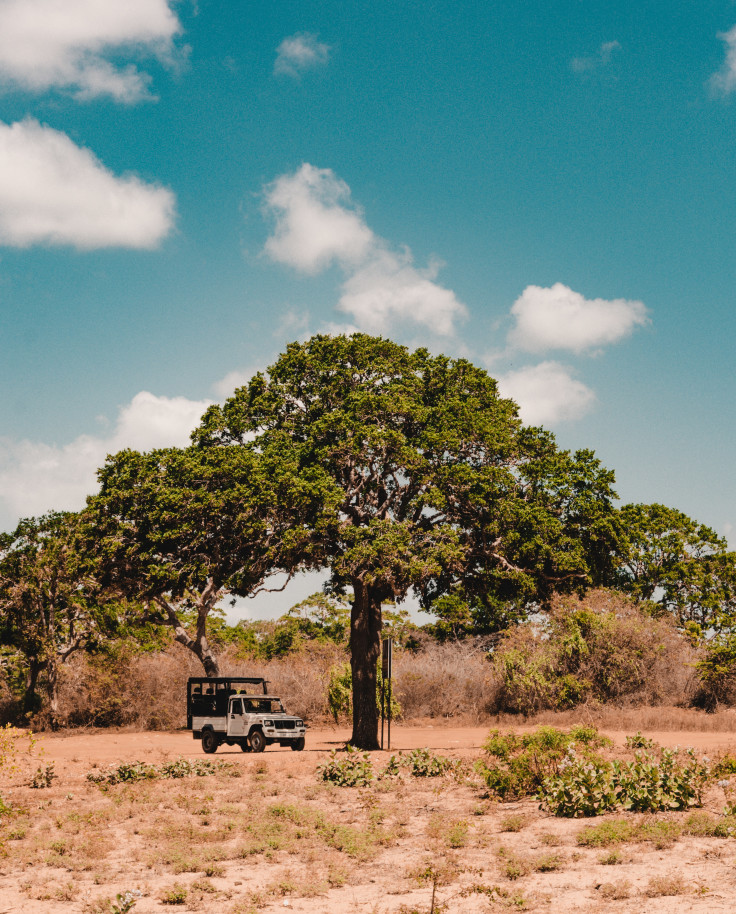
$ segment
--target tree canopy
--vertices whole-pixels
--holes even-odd
[[[246,448],[210,450],[192,448],[159,450],[144,454],[127,450],[110,457],[100,472],[100,493],[90,501],[86,514],[90,547],[98,557],[98,574],[105,585],[141,602],[146,607],[145,620],[171,626],[176,640],[194,652],[209,676],[219,675],[218,661],[207,640],[207,616],[227,594],[253,595],[271,575],[309,565],[313,551],[307,530],[319,529],[323,504],[330,501],[306,473],[296,477],[289,454],[259,452]],[[190,612],[196,618],[194,635],[190,634],[182,618]]]
[[[620,563],[614,578],[614,584],[637,599],[653,602],[660,611],[669,613],[680,627],[693,623],[702,630],[732,626],[736,608],[736,554],[729,552],[726,541],[710,528],[691,519],[681,511],[658,504],[628,504],[619,509],[624,534],[620,549]]]
[[[57,711],[58,670],[76,651],[96,649],[117,632],[129,607],[100,587],[88,555],[80,545],[79,516],[70,512],[53,512],[41,517],[22,520],[13,533],[0,535],[0,641],[20,653],[26,670],[24,711],[33,711],[39,675],[45,675],[49,714],[53,725]]]
[[[454,588],[493,607],[512,600],[545,603],[554,591],[581,588],[602,579],[611,569],[611,556],[618,532],[615,512],[611,506],[613,477],[588,450],[573,454],[558,449],[550,433],[521,425],[514,402],[499,396],[495,380],[468,361],[431,356],[424,348],[413,352],[388,340],[356,334],[349,337],[315,336],[304,344],[291,344],[267,374],[259,373],[222,406],[210,407],[194,440],[205,451],[239,446],[262,453],[288,454],[301,473],[322,474],[331,503],[320,528],[310,530],[313,560],[321,559],[331,572],[330,586],[337,594],[352,590],[351,647],[354,719],[352,743],[366,749],[377,746],[375,687],[381,632],[381,603],[401,600],[414,588],[426,606]]]

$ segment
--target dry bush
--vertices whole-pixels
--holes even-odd
[[[430,642],[418,653],[403,651],[396,654],[394,664],[394,688],[405,718],[465,717],[477,720],[496,710],[501,678],[487,659],[487,653],[471,641],[440,643]]]
[[[226,652],[220,659],[221,668],[231,675],[261,676],[267,680],[269,691],[280,696],[289,711],[311,721],[325,719],[329,716],[327,699],[330,668],[345,661],[345,650],[333,643],[308,643],[301,651],[269,661],[253,660],[244,661]]]
[[[575,723],[587,715],[600,726],[635,730],[666,726],[660,711],[647,712],[648,707],[688,705],[697,688],[696,649],[665,619],[651,618],[620,594],[598,591],[581,598],[557,599],[548,615],[509,630],[490,656],[483,645],[471,639],[443,644],[426,640],[416,652],[398,648],[394,656],[394,692],[401,705],[404,719],[451,718],[478,721],[494,714],[573,714]],[[185,648],[173,642],[161,653],[141,654],[122,648],[114,658],[77,656],[64,666],[60,684],[61,720],[71,726],[129,726],[148,729],[169,729],[185,726],[186,678],[204,675],[199,661]],[[345,648],[331,643],[306,642],[299,651],[270,661],[245,659],[230,645],[218,657],[223,675],[263,676],[269,683],[269,691],[282,697],[288,709],[314,723],[329,720],[327,699],[330,668],[346,662]],[[711,722],[726,730],[736,729],[736,723],[725,710],[703,722],[703,714],[676,709],[668,711],[674,725],[683,729],[706,729]],[[41,715],[33,726],[44,724]]]
[[[678,633],[669,619],[652,618],[621,594],[607,591],[594,591],[583,598],[557,598],[548,616],[508,631],[494,655],[494,663],[502,678],[498,708],[502,711],[530,714],[544,710],[571,708],[588,701],[634,706],[690,703],[697,686],[697,677],[693,667],[698,655],[689,640]]]
[[[189,676],[202,675],[201,665],[188,649],[173,643],[163,652],[152,654],[131,654],[124,651],[116,658],[88,658],[79,654],[64,666],[60,680],[59,698],[60,718],[69,726],[133,726],[144,729],[160,730],[181,727],[186,725],[186,683]]]
[[[59,693],[60,719],[68,726],[133,726],[144,729],[175,729],[186,725],[186,684],[189,676],[203,676],[201,664],[189,650],[175,643],[162,652],[153,654],[131,654],[123,651],[117,658],[90,658],[79,655],[63,667]],[[336,663],[344,661],[344,652],[335,645],[315,644],[285,658],[268,661],[245,661],[229,648],[218,658],[223,675],[262,676],[267,679],[270,691],[282,698],[289,711],[310,720],[321,720],[327,716],[327,684],[330,668]],[[40,729],[44,725],[43,715],[39,715],[33,724]]]

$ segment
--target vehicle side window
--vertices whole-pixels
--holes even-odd
[[[250,700],[246,702],[246,713],[251,713],[249,714],[257,713],[257,708],[258,706],[256,701]]]
[[[239,715],[243,713],[242,704],[241,699],[234,699],[232,703],[232,711],[231,713]]]

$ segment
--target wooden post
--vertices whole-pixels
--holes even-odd
[[[383,724],[385,714],[387,718],[387,748],[390,752],[391,744],[391,702],[392,670],[392,638],[385,638],[382,643],[382,678],[381,701],[382,718],[381,733],[381,748],[384,749],[383,742],[384,731]],[[388,697],[387,708],[385,699],[386,693]]]

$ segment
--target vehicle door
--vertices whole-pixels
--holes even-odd
[[[228,727],[227,731],[228,735],[238,737],[246,735],[245,720],[243,710],[243,700],[239,697],[230,698],[230,704],[228,716]]]

